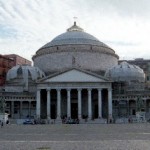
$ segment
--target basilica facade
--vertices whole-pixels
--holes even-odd
[[[87,33],[74,22],[74,25],[68,29],[65,33],[59,35],[50,42],[46,44],[38,50],[32,58],[35,66],[22,65],[18,65],[9,70],[7,74],[7,81],[2,89],[0,97],[5,100],[6,104],[5,113],[6,111],[11,119],[23,119],[27,118],[34,119],[38,119],[59,122],[65,118],[78,119],[82,122],[93,123],[102,123],[109,122],[113,120],[117,121],[121,118],[134,118],[137,110],[139,111],[143,111],[147,114],[147,118],[149,118],[150,103],[150,98],[149,89],[145,89],[145,75],[142,69],[137,66],[129,64],[125,62],[118,64],[119,57],[112,48],[101,42],[93,36]],[[137,106],[139,100],[143,103]]]

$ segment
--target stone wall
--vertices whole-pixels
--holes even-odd
[[[61,70],[70,68],[74,66],[75,67],[79,67],[86,70],[90,70],[96,72],[96,71],[105,70],[112,67],[112,66],[117,65],[118,61],[118,57],[114,52],[114,51],[110,49],[106,49],[109,51],[105,51],[105,49],[99,50],[98,50],[95,45],[95,48],[90,50],[82,47],[82,50],[73,50],[71,49],[67,51],[64,50],[60,51],[61,50],[55,51],[46,51],[45,49],[45,54],[43,49],[40,53],[40,51],[38,51],[36,56],[33,57],[34,62],[34,66],[36,66],[38,67],[46,73],[51,72],[55,72]]]

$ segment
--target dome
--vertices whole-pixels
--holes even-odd
[[[109,48],[107,45],[99,41],[98,39],[91,35],[83,31],[83,29],[82,29],[76,25],[76,23],[74,23],[74,25],[70,28],[64,33],[60,35],[55,38],[50,42],[43,46],[41,49],[46,48],[53,46],[67,45],[70,44],[80,44],[95,45],[104,47]]]
[[[41,47],[32,58],[35,66],[39,67],[42,70],[47,74],[53,73],[62,70],[69,69],[73,67],[80,67],[81,69],[88,70],[95,72],[105,72],[107,68],[110,68],[118,63],[118,55],[116,55],[114,50],[109,47],[105,44],[99,41],[98,39],[91,35],[85,32],[84,31],[83,29],[76,25],[76,22],[74,22],[74,25],[69,28],[66,32],[57,36],[50,42]]]
[[[107,70],[105,74],[105,77],[112,79],[114,81],[135,81],[144,82],[145,80],[145,75],[142,69],[139,67],[135,65],[128,64],[127,62],[123,62],[119,64],[120,65],[115,66],[112,68]]]
[[[26,65],[18,65],[14,67],[9,70],[7,74],[6,81],[8,81],[12,79],[14,79],[20,77],[24,79],[24,81],[28,80],[29,76],[33,81],[35,81],[40,78],[44,77],[45,75],[38,67],[34,67]]]
[[[25,92],[23,91],[30,92],[35,92],[36,90],[36,80],[41,78],[45,76],[45,75],[38,67],[34,67],[27,65],[18,65],[14,67],[9,70],[7,74],[6,79],[5,91],[10,92]]]

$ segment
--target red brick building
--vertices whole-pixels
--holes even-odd
[[[13,67],[14,66],[24,64],[31,65],[31,61],[28,60],[22,57],[15,54],[12,54],[8,55],[0,55],[0,86],[3,86],[5,83],[7,71]]]
[[[32,66],[31,65],[32,62],[18,55],[14,54],[10,54],[8,55],[4,55],[4,56],[13,60],[14,60],[14,62],[13,66],[25,64]]]
[[[13,60],[2,55],[0,55],[0,86],[4,85],[7,71],[13,67],[14,61]]]

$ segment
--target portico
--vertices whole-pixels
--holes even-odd
[[[71,118],[86,119],[90,120],[100,118],[108,118],[112,117],[112,101],[111,82],[104,78],[99,76],[95,76],[94,74],[91,74],[82,70],[76,69],[72,69],[61,73],[54,75],[56,76],[49,77],[38,82],[37,97],[37,103],[36,114],[38,118],[49,119],[54,119],[58,120],[64,118],[64,117]],[[44,112],[41,111],[44,110]]]

